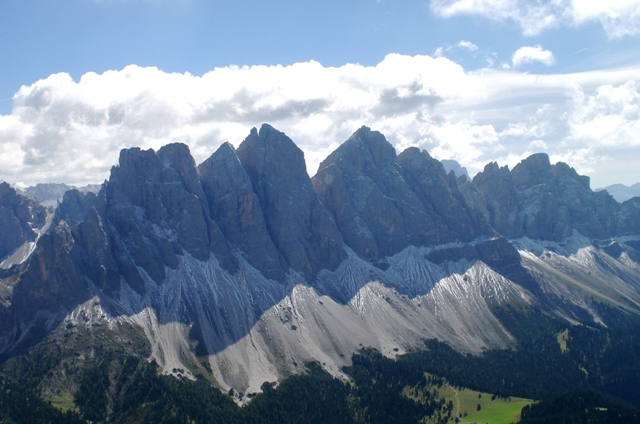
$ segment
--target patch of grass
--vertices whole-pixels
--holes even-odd
[[[455,422],[455,416],[461,414],[460,423],[467,423],[476,422],[479,424],[489,423],[490,424],[506,424],[518,422],[520,418],[520,413],[523,407],[532,403],[532,400],[514,397],[505,399],[499,398],[492,399],[492,394],[479,392],[467,389],[457,389],[448,385],[441,388],[441,395],[445,397],[446,402],[453,401],[453,416],[451,422]],[[480,409],[478,412],[478,405],[480,405]]]
[[[464,419],[459,422],[464,423],[468,423],[474,421],[480,424],[486,423],[491,424],[502,424],[517,423],[520,419],[520,414],[523,407],[532,403],[530,400],[513,400],[510,402],[503,402],[497,401],[483,408],[482,410],[471,413]]]
[[[210,382],[213,386],[220,388],[219,384],[214,377],[209,361],[209,357],[205,355],[196,356],[197,365],[191,370],[195,376],[199,376]]]
[[[78,412],[78,409],[74,402],[73,396],[69,393],[65,393],[61,395],[53,397],[49,400],[52,406],[64,412],[69,410]]]
[[[570,330],[566,329],[565,330],[557,335],[557,340],[561,350],[564,354],[567,350],[567,342],[569,335],[569,331]]]

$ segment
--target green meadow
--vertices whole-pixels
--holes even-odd
[[[496,424],[506,424],[519,422],[520,417],[520,413],[523,407],[532,403],[532,400],[512,397],[506,399],[496,398],[492,401],[492,395],[467,389],[456,389],[450,386],[446,386],[441,389],[441,395],[445,397],[446,401],[453,401],[453,411],[460,419],[459,423]],[[477,409],[480,404],[480,410]],[[451,422],[455,422],[452,418]]]

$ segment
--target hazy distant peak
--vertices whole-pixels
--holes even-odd
[[[458,177],[463,175],[466,176],[470,182],[471,178],[466,168],[464,167],[458,162],[454,160],[442,160],[441,162],[447,174],[452,171],[453,171],[457,178]]]
[[[622,184],[614,184],[603,188],[599,188],[594,191],[600,191],[605,190],[609,192],[617,201],[621,203],[626,201],[634,197],[640,197],[640,182],[639,182],[629,186]]]
[[[81,187],[77,187],[63,183],[39,183],[34,186],[28,187],[22,190],[25,194],[36,198],[42,205],[46,207],[50,206],[55,207],[60,200],[61,202],[65,193],[70,190],[76,189],[85,194],[89,192],[97,193],[101,189],[101,184],[91,184]]]

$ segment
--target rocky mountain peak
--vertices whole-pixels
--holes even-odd
[[[286,269],[284,259],[275,246],[268,231],[260,201],[253,189],[253,185],[249,176],[243,167],[232,145],[224,142],[209,159],[198,166],[202,185],[211,213],[211,217],[219,226],[229,242],[241,250],[250,264],[260,271],[268,278],[280,281],[284,280]]]
[[[249,177],[263,213],[268,233],[289,267],[304,274],[308,280],[313,281],[317,273],[321,268],[335,269],[346,256],[342,246],[342,237],[331,216],[319,201],[307,173],[303,152],[283,133],[264,123],[259,133],[253,129],[248,136],[237,149],[236,153]]]
[[[627,186],[623,184],[615,184],[602,188],[596,189],[596,191],[600,191],[605,190],[611,194],[616,200],[621,203],[626,201],[634,197],[640,197],[640,183],[636,183],[630,186]]]
[[[195,165],[187,146],[182,144],[171,144],[160,149],[157,153],[152,150],[124,149],[121,153],[119,166],[113,168],[106,190],[107,210],[108,219],[115,227],[123,240],[128,240],[124,244],[138,266],[142,266],[157,283],[161,283],[165,275],[164,266],[175,267],[178,262],[176,257],[185,251],[200,260],[208,259],[211,252],[216,253],[223,265],[230,270],[234,270],[236,265],[225,239],[216,223],[210,219],[208,207]],[[138,279],[133,271],[129,276]],[[128,265],[120,264],[128,270]]]
[[[483,171],[474,177],[473,184],[484,194],[491,225],[500,233],[510,238],[528,237],[534,239],[559,241],[571,235],[574,229],[589,237],[605,238],[618,233],[615,222],[619,207],[616,201],[604,192],[594,193],[589,186],[589,178],[578,174],[574,169],[563,163],[551,165],[547,154],[536,154],[522,161],[511,171],[506,167],[499,168],[496,162],[487,165]]]
[[[405,179],[421,201],[427,211],[437,225],[438,231],[434,241],[442,243],[452,241],[470,241],[480,236],[494,235],[494,233],[481,213],[470,206],[459,189],[457,180],[452,170],[448,175],[441,162],[431,157],[425,149],[421,151],[416,148],[409,148],[398,156],[398,161],[402,168],[402,172]]]
[[[96,196],[97,195],[91,192],[83,193],[76,189],[71,189],[64,193],[62,200],[56,209],[54,216],[54,225],[57,225],[58,221],[64,220],[69,227],[73,227],[83,220],[87,212],[93,205]]]
[[[34,241],[37,235],[35,229],[42,227],[45,223],[47,212],[35,199],[24,196],[19,193],[6,182],[0,182],[0,261],[7,255],[27,241]]]
[[[164,166],[164,170],[174,170],[177,174],[188,192],[196,195],[200,198],[204,197],[201,187],[199,183],[199,178],[194,159],[191,155],[189,147],[182,143],[174,143],[163,146],[157,153],[157,156]]]
[[[242,166],[234,148],[230,143],[225,142],[206,160],[197,167],[198,172],[204,187],[205,181],[208,185],[214,183],[223,186],[231,184],[241,186],[249,182],[247,173]],[[215,192],[211,195],[217,197]],[[227,172],[220,172],[221,169]]]
[[[382,166],[387,161],[396,159],[396,150],[379,131],[372,131],[369,127],[363,126],[351,136],[351,138],[344,143],[347,145],[353,140],[357,140],[361,146],[367,149],[373,160],[378,166]]]
[[[304,179],[304,175],[307,175],[304,154],[300,148],[286,135],[267,124],[263,124],[258,132],[254,127],[251,131],[249,135],[241,144],[238,148],[236,153],[251,176],[252,180],[256,179],[256,176],[268,173],[275,174],[282,172],[287,174],[295,178]],[[286,163],[286,167],[280,165]]]
[[[459,177],[464,177],[465,179],[470,181],[471,179],[467,169],[460,164],[460,163],[455,160],[441,160],[442,165],[447,173],[453,171],[456,177],[461,178]]]
[[[345,164],[349,163],[355,172],[362,172],[371,176],[376,173],[375,168],[379,168],[384,167],[386,163],[391,162],[393,163],[396,159],[396,153],[395,149],[386,139],[382,134],[367,127],[363,126],[352,135],[320,164],[319,170],[337,162],[340,162]],[[346,166],[341,166],[346,169]]]
[[[490,233],[489,226],[479,224],[485,219],[470,208],[458,189],[455,177],[448,178],[440,162],[416,148],[410,148],[397,157],[394,147],[378,132],[362,127],[322,162],[318,173],[313,179],[314,187],[322,202],[333,214],[347,244],[365,260],[379,260],[396,253],[410,245],[425,246],[471,238]]]
[[[523,187],[540,184],[552,178],[552,168],[548,154],[543,153],[539,153],[530,156],[522,161],[513,168],[512,175],[514,180],[514,184],[518,187]]]

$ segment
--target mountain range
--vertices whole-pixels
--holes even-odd
[[[101,185],[97,184],[91,184],[80,187],[71,186],[64,183],[41,183],[27,187],[19,191],[22,193],[35,198],[42,206],[55,208],[60,201],[62,201],[64,195],[68,190],[76,189],[83,193],[91,192],[96,193],[100,190]]]
[[[163,373],[190,380],[203,376],[223,390],[238,393],[261,392],[265,382],[276,382],[304,371],[304,364],[314,360],[333,376],[341,376],[353,353],[369,346],[392,358],[424,347],[424,339],[436,339],[467,355],[512,347],[517,340],[495,313],[498,307],[532,308],[574,324],[610,326],[621,320],[640,323],[640,197],[619,203],[606,191],[592,192],[589,180],[564,163],[551,164],[546,154],[534,154],[511,169],[491,163],[473,178],[445,167],[425,151],[412,147],[398,154],[382,134],[363,126],[321,163],[315,177],[308,177],[303,153],[288,136],[266,124],[253,129],[237,149],[225,142],[205,161],[197,166],[185,144],[169,144],[158,150],[124,149],[110,176],[97,193],[68,189],[53,213],[3,182],[0,188],[0,355],[5,364],[42,355],[56,358],[37,387],[46,399],[75,394],[80,383],[72,370],[110,354],[132,355],[154,362]]]
[[[640,196],[640,183],[636,183],[629,186],[622,184],[614,184],[600,189],[596,189],[596,191],[606,190],[610,194],[619,202],[624,202],[634,197]]]

